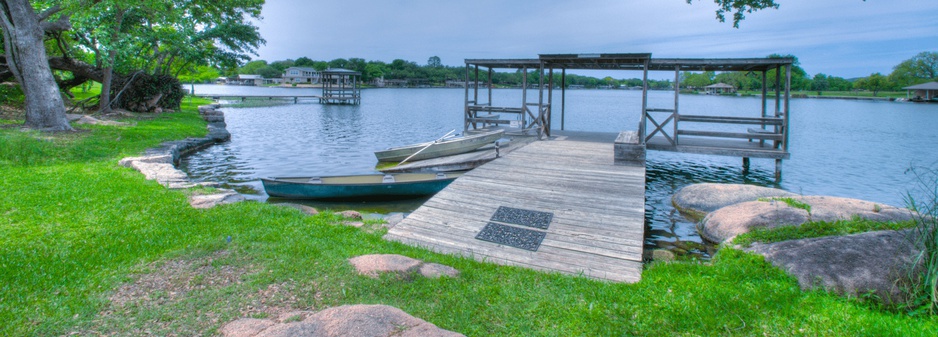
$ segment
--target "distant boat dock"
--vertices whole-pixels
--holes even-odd
[[[292,100],[294,104],[304,100],[319,100],[323,97],[319,95],[217,95],[213,94],[209,95],[205,94],[197,94],[193,96],[215,100],[238,100],[242,102],[245,102],[249,100],[283,101],[288,101]]]
[[[320,95],[213,95],[195,94],[195,96],[217,100],[226,99],[239,100],[244,103],[248,100],[287,101],[292,100],[294,104],[304,100],[316,100],[321,104],[346,104],[357,105],[361,103],[361,88],[359,79],[362,73],[345,69],[334,69],[330,68],[321,72],[322,90]]]
[[[789,105],[792,58],[730,59],[652,59],[650,54],[553,54],[534,59],[466,60],[464,127],[466,131],[500,126],[539,139],[479,167],[453,182],[390,230],[385,238],[447,253],[471,257],[479,260],[619,282],[638,282],[641,277],[643,256],[645,199],[645,153],[650,150],[742,157],[744,170],[748,169],[750,158],[768,158],[776,161],[776,179],[781,178],[781,160],[788,159]],[[616,134],[584,133],[564,131],[564,85],[560,86],[560,104],[554,104],[554,69],[561,70],[560,81],[564,83],[566,69],[642,70],[644,81],[640,122],[622,126],[623,132]],[[680,114],[679,99],[681,71],[740,71],[762,73],[763,91],[761,103],[753,117],[733,112],[711,116]],[[522,96],[517,105],[495,105],[492,100],[492,74],[494,69],[515,69],[523,75]],[[648,107],[648,71],[673,71],[675,78],[673,106]],[[774,72],[774,104],[768,104],[769,71]],[[561,113],[561,130],[552,130],[552,114],[555,109]],[[535,89],[528,89],[528,73],[532,70],[539,74]],[[597,120],[596,123],[619,124],[623,121]]]

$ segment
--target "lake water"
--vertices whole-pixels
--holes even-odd
[[[646,245],[667,248],[705,258],[709,257],[713,247],[702,243],[694,224],[676,212],[670,202],[671,195],[683,186],[703,182],[742,183],[776,187],[804,195],[827,195],[862,199],[902,207],[904,193],[910,188],[913,177],[905,173],[912,166],[937,166],[938,162],[938,105],[874,101],[811,99],[792,99],[791,106],[790,160],[783,161],[783,179],[777,184],[774,179],[774,160],[753,158],[749,173],[743,174],[740,158],[649,151],[647,157],[646,202]],[[321,105],[313,102],[262,107],[223,107],[232,140],[183,158],[181,168],[197,181],[219,181],[252,199],[267,200],[258,178],[274,176],[328,175],[373,173],[376,162],[373,150],[435,139],[453,129],[461,132],[464,90],[460,89],[365,89],[362,94],[362,105]],[[614,90],[567,90],[564,124],[566,130],[609,132],[636,129],[640,118],[641,92]],[[760,98],[694,95],[680,95],[680,113],[695,114],[759,116]],[[205,85],[195,85],[196,94],[318,95],[319,89],[269,88]],[[413,200],[408,202],[355,204],[310,203],[317,207],[341,210],[349,208],[381,213],[412,211],[424,200]],[[519,105],[520,90],[501,89],[494,91],[494,105]],[[649,92],[649,107],[673,107],[673,92]],[[561,126],[560,108],[555,108],[552,124],[556,130]]]

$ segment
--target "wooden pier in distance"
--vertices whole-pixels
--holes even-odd
[[[196,97],[205,98],[215,100],[228,99],[235,100],[239,100],[242,102],[249,100],[288,101],[292,99],[294,103],[298,103],[302,100],[318,100],[322,97],[318,95],[209,95],[197,94]]]
[[[361,101],[361,90],[359,78],[361,77],[361,73],[350,70],[338,68],[332,68],[321,71],[322,90],[322,94],[319,100],[323,104],[349,104],[358,105]]]
[[[472,257],[478,260],[564,273],[620,282],[637,282],[641,279],[644,228],[645,170],[642,165],[618,165],[614,163],[613,144],[617,134],[577,133],[556,133],[550,140],[533,142],[469,172],[438,193],[387,233],[384,238],[427,248],[434,251]],[[542,235],[543,241],[534,250],[477,239],[492,223],[525,234]],[[547,229],[529,227],[495,217],[501,208],[527,211],[539,215],[550,214]]]

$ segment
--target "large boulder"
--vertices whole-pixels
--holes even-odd
[[[763,198],[780,197],[794,197],[798,195],[783,190],[772,188],[751,185],[735,184],[702,183],[685,186],[672,196],[672,203],[676,209],[695,220],[699,221],[709,213],[721,208],[742,202],[753,201]]]
[[[223,189],[219,189],[216,193],[201,195],[194,195],[189,198],[189,203],[193,208],[202,209],[212,208],[218,205],[240,202],[245,200],[244,196],[233,190]]]
[[[698,224],[698,231],[701,237],[709,241],[719,243],[733,238],[738,235],[748,232],[756,228],[770,229],[783,226],[798,225],[808,221],[809,217],[807,210],[791,207],[780,201],[765,202],[761,201],[749,201],[724,207],[710,213]]]
[[[187,175],[170,163],[166,163],[139,161],[132,161],[129,166],[144,174],[147,180],[154,180],[163,185],[172,188],[187,188],[195,185],[188,180]]]
[[[309,206],[300,204],[290,203],[278,203],[273,205],[275,205],[283,207],[287,207],[296,209],[307,215],[313,216],[319,214],[319,212],[316,208]]]
[[[381,273],[408,273],[416,271],[423,262],[419,260],[400,255],[390,254],[373,254],[371,255],[365,255],[352,258],[349,261],[356,269],[360,274],[372,277],[376,277]]]
[[[902,231],[879,231],[843,236],[835,236],[795,240],[766,244],[756,244],[744,250],[762,255],[769,262],[797,278],[800,286],[804,289],[819,288],[842,295],[857,297],[873,294],[874,298],[889,306],[899,305],[906,301],[902,286],[909,284],[911,272],[920,250],[915,247],[910,237],[912,230]]]
[[[234,337],[258,337],[351,336],[418,336],[439,337],[462,336],[464,335],[441,329],[433,324],[412,316],[401,310],[390,306],[382,305],[347,305],[324,310],[314,314],[299,322],[283,323],[278,323],[268,320],[262,320],[245,318],[228,323],[220,331],[223,336]]]
[[[409,274],[418,273],[423,276],[429,278],[437,278],[445,276],[450,277],[458,277],[459,271],[449,266],[432,263],[426,263],[423,261],[400,255],[390,254],[373,254],[355,257],[348,261],[355,267],[359,274],[375,278],[384,273]]]
[[[845,198],[821,196],[792,197],[791,199],[809,207],[794,207],[781,200],[771,199],[763,201],[753,201],[740,203],[721,208],[708,214],[698,225],[698,231],[703,238],[713,242],[722,242],[757,228],[768,229],[784,226],[797,226],[810,221],[830,221],[846,220],[857,218],[882,222],[897,222],[910,220],[914,217],[909,210],[887,205],[882,205],[867,201]]]
[[[863,200],[837,197],[823,196],[806,196],[793,199],[811,205],[810,214],[810,221],[835,221],[857,217],[868,220],[883,222],[894,222],[911,220],[914,216],[910,210]]]

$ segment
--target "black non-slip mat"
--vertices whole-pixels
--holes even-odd
[[[477,234],[476,239],[495,243],[536,252],[546,235],[545,232],[510,226],[490,222]]]
[[[548,212],[543,212],[500,206],[492,217],[491,221],[514,224],[543,229],[547,230],[554,214]]]

